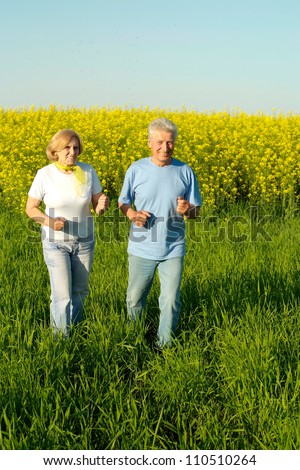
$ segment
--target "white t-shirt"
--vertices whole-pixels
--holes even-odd
[[[94,168],[89,164],[78,162],[77,164],[84,171],[86,184],[83,184],[79,182],[74,173],[70,174],[64,174],[53,164],[48,165],[38,170],[28,194],[32,198],[37,199],[44,202],[46,206],[45,213],[50,217],[64,217],[67,221],[62,230],[56,231],[47,226],[42,226],[42,238],[51,241],[66,241],[88,239],[92,239],[94,231],[93,217],[90,210],[90,206],[92,195],[102,191],[102,187]]]

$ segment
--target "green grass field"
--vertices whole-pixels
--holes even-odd
[[[300,302],[300,219],[296,216],[275,215],[259,208],[236,206],[221,213],[203,213],[199,220],[187,222],[188,248],[182,285],[182,313],[177,337],[173,347],[159,354],[153,348],[158,317],[158,284],[157,279],[149,296],[145,321],[135,329],[127,324],[125,305],[127,278],[127,224],[113,204],[106,216],[96,220],[97,245],[84,321],[73,332],[69,339],[54,341],[49,326],[49,285],[37,228],[23,214],[0,209],[0,342],[0,449],[7,449],[225,449],[300,449],[299,376]]]

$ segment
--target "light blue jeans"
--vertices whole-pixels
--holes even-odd
[[[147,297],[153,282],[154,276],[157,269],[160,281],[160,287],[159,306],[160,312],[159,325],[157,335],[157,346],[162,347],[171,342],[173,336],[174,336],[179,319],[181,306],[180,297],[180,286],[183,268],[183,257],[177,257],[164,260],[151,260],[129,255],[129,277],[127,293],[127,310],[130,319],[134,321],[141,318],[143,310],[146,304]]]
[[[49,273],[51,290],[50,317],[50,321],[55,333],[61,332],[67,337],[69,328],[73,324],[77,324],[82,318],[83,307],[84,301],[89,291],[88,280],[93,261],[95,241],[82,242],[78,241],[58,242],[54,242],[43,240],[43,254]]]

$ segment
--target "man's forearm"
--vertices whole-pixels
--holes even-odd
[[[185,218],[190,219],[194,219],[198,217],[200,211],[200,207],[199,206],[195,206],[191,204],[189,208],[184,215]]]
[[[120,204],[119,202],[119,208],[124,215],[130,220],[131,220],[136,211],[133,210],[131,206],[132,205],[126,204]]]

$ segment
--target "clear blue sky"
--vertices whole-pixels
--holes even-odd
[[[70,107],[116,106],[123,107],[156,107],[179,110],[183,107],[202,112],[207,112],[239,109],[249,113],[300,112],[300,0],[49,0],[0,0],[1,12],[0,42],[0,107],[8,108],[37,106],[47,107],[52,104]]]

